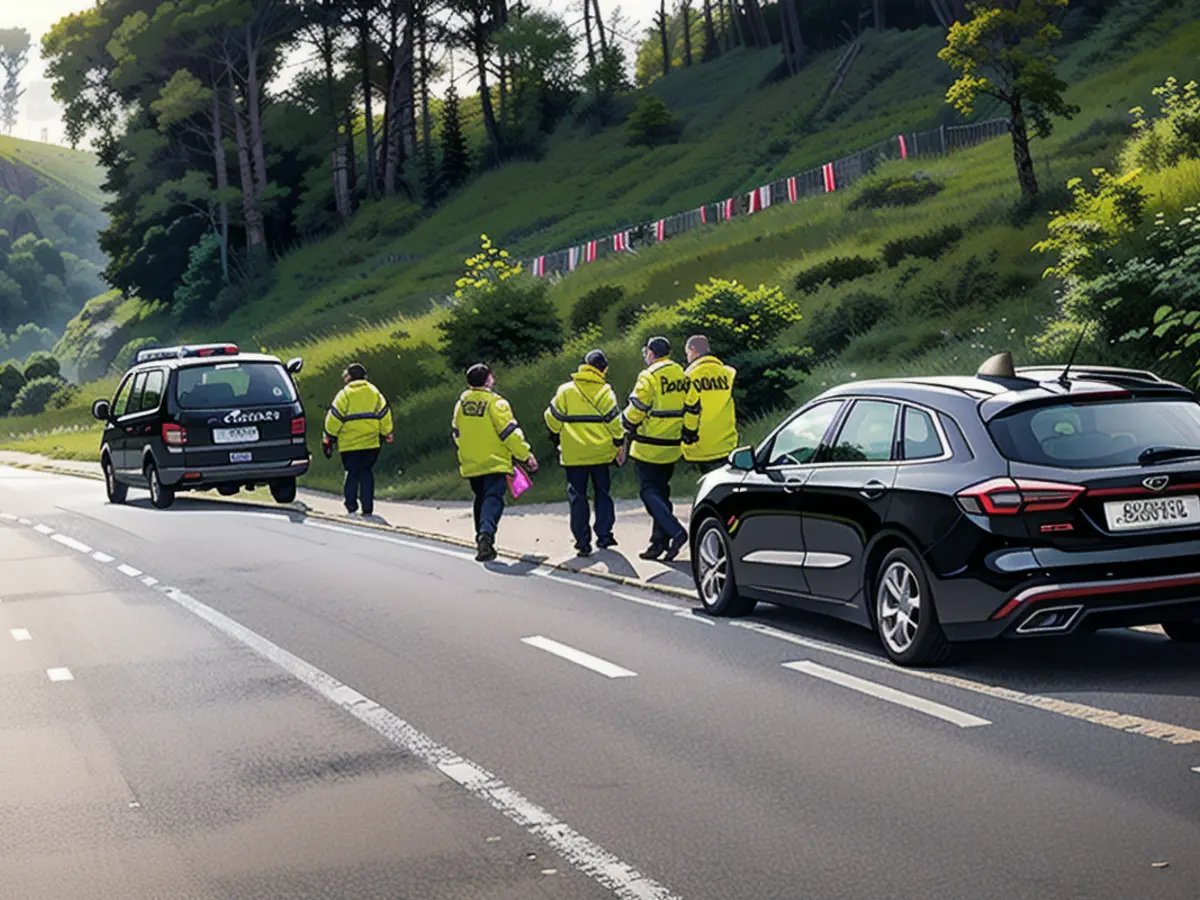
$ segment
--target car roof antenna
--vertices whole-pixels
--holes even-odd
[[[1065,366],[1057,382],[1064,388],[1069,388],[1069,372],[1076,359],[1078,352],[1087,333],[1087,328],[1085,324],[1080,330],[1079,336]]]

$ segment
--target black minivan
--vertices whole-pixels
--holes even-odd
[[[105,423],[100,453],[109,502],[125,503],[129,487],[148,488],[154,507],[164,509],[172,505],[176,492],[217,489],[223,496],[265,485],[279,504],[295,500],[298,477],[306,472],[312,459],[306,444],[306,418],[293,377],[303,366],[300,357],[288,361],[286,366],[275,356],[241,353],[235,344],[209,344],[141,350],[110,401],[102,399],[93,403],[93,417]]]

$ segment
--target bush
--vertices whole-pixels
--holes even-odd
[[[867,332],[891,313],[891,305],[887,299],[875,294],[856,291],[839,302],[818,310],[811,315],[807,338],[817,360],[823,360],[841,353],[852,339]]]
[[[16,362],[11,360],[0,366],[0,415],[7,415],[18,393],[25,384],[25,379],[20,367]]]
[[[736,354],[725,360],[737,370],[734,395],[739,417],[744,420],[755,419],[791,404],[791,392],[810,370],[811,354],[808,348],[798,349],[775,347],[767,347]]]
[[[630,145],[654,146],[678,141],[681,131],[678,119],[661,99],[652,95],[645,95],[639,99],[635,108],[626,121],[626,128]]]
[[[571,311],[570,326],[572,333],[584,332],[589,326],[601,324],[604,315],[609,309],[617,306],[623,301],[625,293],[622,287],[611,285],[601,285],[583,296]]]
[[[44,412],[49,401],[62,388],[62,382],[55,376],[42,376],[29,381],[21,388],[12,404],[11,414],[15,416],[25,416],[38,415]]]
[[[1159,98],[1160,112],[1156,118],[1148,119],[1142,106],[1130,110],[1135,118],[1133,126],[1137,135],[1127,148],[1122,160],[1126,169],[1144,168],[1150,171],[1157,171],[1174,166],[1184,159],[1200,159],[1200,85],[1194,80],[1181,87],[1174,76],[1163,85],[1153,90],[1153,95]]]
[[[868,183],[849,206],[849,210],[872,209],[913,206],[943,190],[943,185],[927,178],[914,177],[907,178],[887,178]]]
[[[1000,256],[995,250],[984,260],[972,255],[958,270],[957,277],[949,281],[941,281],[915,294],[914,309],[928,318],[946,317],[965,309],[976,307],[988,308],[1004,298],[1007,293],[1019,291],[1022,286],[1017,279],[1000,277],[994,268]]]
[[[79,386],[65,382],[60,382],[58,390],[50,397],[47,403],[47,409],[65,409],[76,397],[80,391]]]
[[[881,267],[877,261],[856,256],[857,257],[835,257],[808,269],[797,275],[794,284],[796,290],[808,294],[816,293],[821,287],[827,284],[832,287],[874,274]]]
[[[553,304],[548,298],[546,284],[506,280],[487,289],[470,292],[437,327],[444,341],[443,354],[451,367],[460,372],[476,362],[507,365],[531,361],[543,354],[557,351],[563,343],[563,329]]]
[[[624,303],[617,311],[615,323],[619,333],[624,334],[631,330],[638,322],[638,321],[650,308],[639,300],[633,299]]]
[[[765,347],[787,328],[801,319],[800,306],[785,296],[780,288],[761,285],[753,290],[738,282],[712,278],[707,285],[697,285],[695,294],[677,305],[681,327],[691,333],[707,334],[715,353],[728,357],[747,351]]]
[[[894,268],[907,257],[916,257],[937,260],[963,237],[964,233],[961,227],[952,224],[926,234],[893,240],[885,244],[882,252],[883,260],[889,268]]]
[[[122,346],[114,358],[112,367],[119,372],[124,372],[132,366],[138,352],[144,349],[160,345],[158,339],[154,337],[133,338]]]
[[[220,243],[217,236],[210,232],[204,234],[189,251],[188,265],[181,278],[181,283],[175,290],[171,305],[172,311],[181,322],[195,322],[206,321],[212,317],[214,302],[225,283],[220,260]]]
[[[58,379],[61,373],[59,361],[48,352],[41,351],[28,356],[23,373],[24,381],[29,382],[46,377],[51,377]]]

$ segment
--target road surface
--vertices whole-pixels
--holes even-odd
[[[169,511],[154,511],[138,491],[127,506],[108,506],[97,482],[0,467],[0,896],[26,898],[465,900],[480,898],[750,900],[934,898],[1189,898],[1200,895],[1200,651],[1153,634],[1127,631],[1065,641],[997,645],[972,652],[954,668],[921,674],[892,668],[866,631],[765,607],[747,623],[713,622],[674,599],[517,563],[480,566],[457,548],[305,519],[298,515],[183,498]]]

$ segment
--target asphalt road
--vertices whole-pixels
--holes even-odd
[[[800,898],[1189,898],[1200,896],[1200,650],[1130,630],[1073,640],[999,645],[974,651],[953,669],[914,674],[886,664],[868,632],[767,607],[745,623],[713,622],[670,598],[518,564],[478,565],[459,549],[227,504],[181,499],[171,511],[154,511],[136,491],[130,506],[109,506],[96,482],[0,468],[0,896],[7,898],[334,898],[403,900],[618,897],[693,900],[796,900]]]

